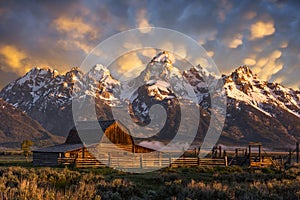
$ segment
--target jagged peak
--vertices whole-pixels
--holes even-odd
[[[110,70],[105,66],[101,64],[97,64],[93,66],[88,73],[87,72],[88,77],[95,79],[97,81],[101,81],[105,79],[111,77],[109,78],[114,78],[111,75]]]
[[[70,71],[68,72],[82,72],[82,70],[78,67],[72,67]]]
[[[45,68],[47,67],[35,67],[33,68],[25,74],[27,75],[30,74],[28,75],[33,74],[53,74],[55,76],[59,75],[59,72],[57,70],[50,68],[52,67]]]
[[[151,61],[151,63],[157,62],[160,63],[167,63],[171,64],[172,63],[170,59],[169,60],[169,56],[168,52],[164,51],[160,52],[154,57],[153,58]]]
[[[65,75],[68,76],[69,75],[73,75],[82,74],[83,75],[84,74],[82,70],[78,67],[72,67],[70,71],[67,71]]]
[[[111,74],[109,69],[105,66],[101,64],[96,64],[96,66],[95,64],[93,68],[92,66],[92,68],[89,72],[89,74],[101,74],[101,76],[110,76]]]
[[[236,69],[235,70],[232,74],[234,73],[244,75],[246,75],[250,77],[254,77],[257,75],[253,74],[252,70],[248,66],[244,65],[245,66],[241,66]]]
[[[106,71],[109,69],[107,67],[101,64],[96,64],[92,69],[96,71]]]

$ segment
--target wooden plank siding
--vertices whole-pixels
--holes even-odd
[[[52,152],[47,153],[41,152],[36,152],[34,153],[33,154],[33,163],[34,165],[45,166],[55,166],[59,164],[58,162],[59,154],[60,153]]]

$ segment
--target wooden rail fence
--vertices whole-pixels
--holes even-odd
[[[73,165],[79,168],[95,168],[107,166],[115,168],[157,168],[171,166],[171,167],[194,166],[227,166],[227,157],[223,158],[207,158],[185,157],[178,158],[168,157],[145,157],[147,156],[134,157],[129,159],[126,157],[114,157],[109,155],[105,158],[98,159],[94,158],[59,158],[58,161],[59,164],[68,165]]]

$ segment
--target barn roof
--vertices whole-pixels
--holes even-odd
[[[97,140],[91,137],[95,136],[99,136],[99,125],[102,128],[103,132],[112,124],[116,121],[114,120],[108,120],[106,121],[98,121],[99,124],[98,126],[98,124],[93,121],[82,121],[77,123],[77,126],[73,127],[70,131],[66,139],[65,143],[70,144],[81,144],[83,143],[81,139],[81,137],[84,137],[84,135],[79,136],[77,130],[84,130],[84,133],[87,134],[88,139]]]
[[[49,147],[37,149],[38,150],[33,150],[33,152],[37,152],[52,153],[60,153],[74,150],[82,148],[85,145],[81,144],[67,144],[63,143],[65,144],[61,144]]]
[[[128,128],[121,123],[121,122],[113,120],[108,120],[110,121],[99,121],[98,120],[99,125],[98,126],[97,123],[89,121],[85,121],[79,122],[78,126],[72,128],[69,133],[64,144],[61,144],[49,147],[39,149],[32,151],[35,152],[60,153],[75,150],[84,147],[85,145],[89,146],[94,144],[99,143],[102,137],[100,139],[99,126],[103,129],[103,134],[107,129],[109,127],[113,124],[116,123],[118,127],[130,137],[133,144],[134,144],[132,137],[129,132]],[[77,127],[81,128],[80,129],[80,130],[84,130],[82,135],[78,135]],[[84,145],[81,139],[82,138],[84,138],[85,143]],[[150,148],[140,146],[140,148],[143,148],[150,149]],[[135,145],[138,146],[140,145]]]

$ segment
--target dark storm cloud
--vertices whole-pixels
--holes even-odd
[[[228,0],[214,1],[137,1],[113,1],[105,0],[99,1],[95,0],[89,1],[30,1],[0,1],[0,8],[0,48],[10,45],[28,57],[22,61],[28,68],[32,65],[48,65],[65,71],[68,67],[80,65],[88,51],[102,41],[115,33],[144,25],[149,25],[173,29],[185,33],[203,45],[207,50],[214,53],[213,57],[221,72],[228,72],[239,66],[244,64],[245,59],[250,58],[257,62],[269,57],[277,50],[277,54],[282,53],[274,62],[278,69],[282,66],[278,72],[272,73],[273,68],[269,66],[262,66],[262,70],[271,73],[266,77],[271,80],[279,80],[290,86],[299,86],[299,82],[294,72],[300,72],[298,68],[300,43],[299,35],[300,31],[299,13],[300,3],[296,1],[253,1],[249,0],[241,1]],[[267,27],[267,33],[259,33],[254,37],[250,27],[259,22],[264,22],[256,26],[263,29]],[[11,66],[6,65],[5,71],[17,73]],[[1,71],[2,78],[5,72]],[[2,85],[6,82],[1,80]]]

